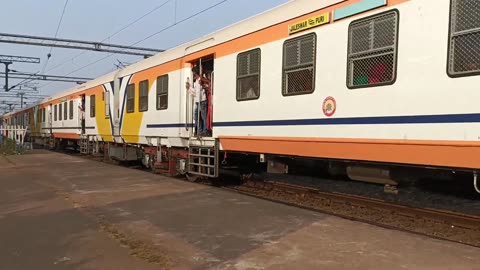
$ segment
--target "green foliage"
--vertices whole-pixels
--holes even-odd
[[[2,141],[2,143],[0,143],[0,155],[12,155],[17,154],[16,144],[14,140],[7,138],[4,137]]]

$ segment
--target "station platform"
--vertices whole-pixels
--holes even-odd
[[[25,155],[0,158],[0,269],[216,269],[220,270],[301,269],[390,269],[444,269],[467,270],[480,268],[479,249],[472,247],[382,228],[258,199],[227,191],[152,174],[147,172],[107,164],[64,154],[35,150]]]

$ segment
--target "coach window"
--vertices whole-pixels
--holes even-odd
[[[66,101],[64,104],[64,120],[68,120],[68,105]]]
[[[451,0],[450,25],[450,41],[448,59],[448,75],[452,77],[456,77],[476,75],[480,75],[480,1],[476,0]]]
[[[394,10],[369,17],[357,20],[351,23],[349,29],[348,54],[347,83],[348,88],[352,89],[359,88],[393,84],[395,82],[397,61],[398,27],[399,16],[398,11]]]
[[[90,117],[95,117],[96,104],[95,95],[91,95],[90,98]]]
[[[139,83],[139,111],[142,112],[148,111],[148,92],[149,84],[148,80],[144,80]]]
[[[54,121],[57,121],[57,105],[54,105]]]
[[[168,82],[169,78],[168,73],[167,75],[159,76],[157,79],[157,97],[156,106],[157,110],[164,110],[168,109],[168,87],[169,83]]]
[[[260,80],[261,58],[261,49],[256,49],[241,53],[237,57],[237,101],[241,101],[258,99],[260,95]]]
[[[110,92],[106,91],[103,95],[105,103],[105,117],[110,117]]]
[[[315,88],[315,71],[316,49],[316,33],[313,33],[288,40],[284,43],[283,50],[283,95],[286,96],[291,95],[308,94],[313,92]]]
[[[133,84],[129,84],[126,89],[127,95],[127,113],[132,113],[134,112],[135,98],[135,85]]]
[[[59,113],[58,111],[59,116],[57,117],[59,117],[59,121],[62,121],[63,117],[62,119],[62,103],[60,103],[59,106]]]
[[[74,109],[73,106],[73,100],[69,101],[69,119],[72,120],[73,120]]]

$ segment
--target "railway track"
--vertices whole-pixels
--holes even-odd
[[[260,198],[330,214],[383,227],[414,233],[473,246],[480,247],[480,216],[474,216],[440,210],[409,207],[374,199],[352,195],[326,192],[316,189],[302,186],[270,181],[266,182],[258,181],[246,181],[243,185],[224,187],[229,190]]]

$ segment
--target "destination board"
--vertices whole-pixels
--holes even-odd
[[[330,17],[329,13],[325,13],[318,16],[317,16],[289,25],[289,34],[292,34],[307,30],[316,27],[326,24],[330,22]]]

